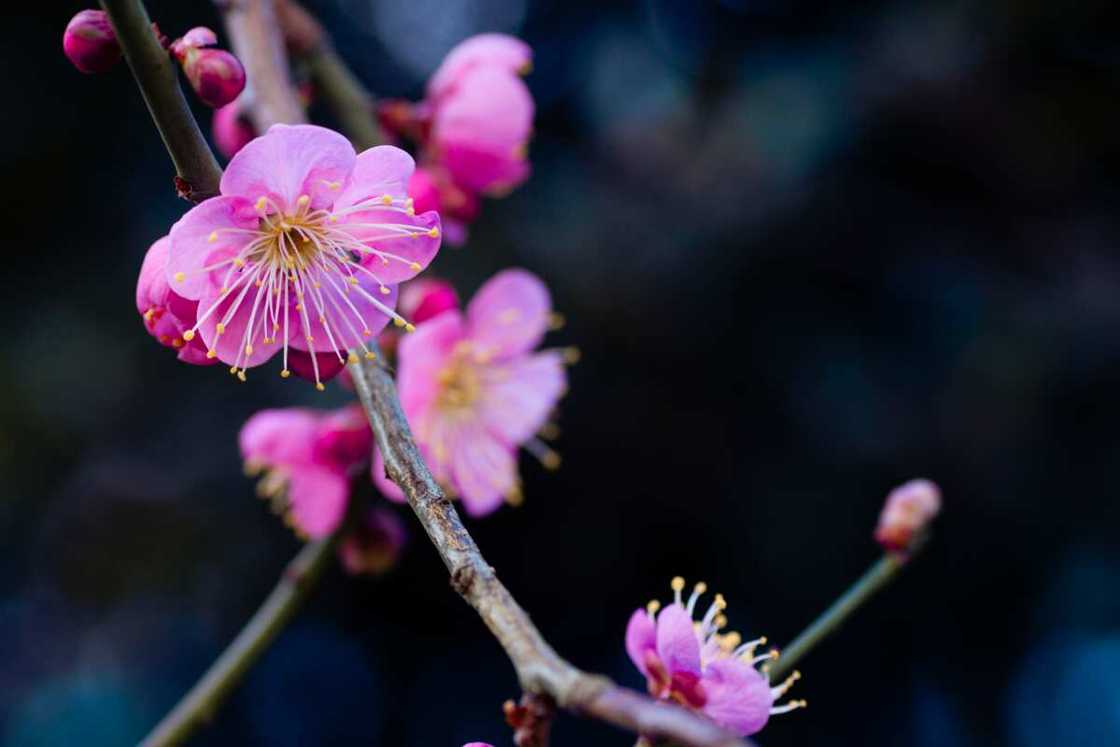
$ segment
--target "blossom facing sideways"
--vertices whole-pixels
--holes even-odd
[[[890,491],[880,515],[875,534],[876,541],[885,549],[891,552],[906,553],[912,548],[914,542],[919,539],[929,524],[939,513],[941,505],[941,493],[937,485],[929,480],[914,479]]]
[[[91,74],[106,72],[118,63],[122,53],[114,31],[104,11],[98,10],[82,10],[77,13],[66,26],[63,38],[63,47],[65,55],[78,70],[84,73]]]
[[[776,650],[755,656],[755,651],[766,643],[765,637],[743,643],[737,632],[720,633],[727,623],[724,613],[726,602],[718,593],[700,621],[694,622],[698,599],[708,590],[705,583],[697,583],[687,601],[681,601],[685,580],[677,576],[672,580],[673,602],[663,608],[655,601],[634,612],[627,627],[625,643],[629,657],[646,678],[650,694],[656,698],[675,701],[706,716],[716,723],[742,736],[754,734],[763,728],[771,715],[785,713],[807,705],[803,700],[774,705],[801,676],[797,671],[779,685],[772,687],[764,663],[778,657]]]
[[[356,404],[334,411],[321,411],[304,408],[269,409],[256,413],[243,426],[239,435],[239,445],[247,474],[261,476],[258,486],[259,495],[274,500],[274,505],[300,534],[315,539],[328,535],[340,526],[349,501],[351,479],[364,468],[369,459],[372,435],[363,413]]]
[[[246,78],[244,67],[233,54],[225,50],[212,48],[217,44],[216,34],[207,27],[196,27],[187,32],[183,37],[171,43],[170,50],[179,62],[192,88],[203,102],[214,108],[222,107],[234,101],[245,88]]]
[[[198,303],[184,298],[172,291],[167,279],[166,272],[170,239],[165,236],[155,242],[149,249],[143,261],[137,284],[136,299],[137,310],[141,315],[148,333],[161,344],[176,350],[180,361],[196,365],[207,365],[217,362],[207,357],[205,347],[199,338],[184,339],[184,333],[195,325]]]
[[[241,149],[228,164],[220,184],[220,194],[191,209],[171,228],[168,276],[174,292],[198,303],[198,319],[183,335],[189,341],[200,335],[209,356],[223,361],[243,381],[248,370],[280,354],[283,361],[281,376],[290,376],[292,352],[304,352],[318,389],[328,377],[319,362],[324,356],[340,369],[359,354],[375,357],[367,342],[392,319],[399,326],[412,327],[395,309],[398,284],[415,276],[429,264],[439,249],[441,232],[436,212],[417,214],[404,188],[415,166],[410,156],[394,146],[378,146],[356,155],[348,140],[332,130],[312,125],[276,125]]]
[[[555,466],[559,458],[535,438],[566,389],[565,354],[557,350],[535,351],[550,325],[551,303],[547,289],[537,277],[522,269],[503,270],[484,284],[468,304],[465,313],[451,308],[425,321],[400,341],[398,352],[398,385],[403,409],[423,455],[434,476],[450,495],[460,498],[467,513],[477,517],[492,513],[506,501],[520,500],[517,452],[523,446],[541,455],[546,466]],[[401,491],[385,477],[383,461],[377,456],[373,468],[373,479],[389,498],[404,500]]]
[[[502,197],[526,180],[530,171],[527,155],[535,107],[532,96],[522,77],[531,69],[532,51],[523,41],[509,35],[492,33],[469,38],[452,49],[428,82],[425,99],[418,103],[396,100],[380,103],[378,112],[382,127],[390,134],[410,139],[419,147],[421,164],[409,184],[409,193],[419,205],[441,212],[450,242],[463,243],[468,225],[478,216],[481,196]]]

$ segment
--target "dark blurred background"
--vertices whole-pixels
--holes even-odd
[[[378,95],[419,97],[424,80],[455,41],[484,30],[522,34],[537,51],[530,83],[540,107],[531,181],[505,201],[488,202],[466,248],[445,248],[433,267],[468,295],[494,270],[518,264],[545,276],[570,324],[554,339],[583,349],[561,412],[563,468],[553,475],[524,458],[526,505],[470,524],[487,556],[554,645],[578,665],[642,686],[621,645],[628,615],[681,574],[726,594],[732,627],[786,643],[878,555],[870,535],[885,492],[914,475],[940,482],[946,506],[929,552],[836,638],[804,660],[797,693],[811,708],[773,720],[758,741],[778,745],[1100,745],[1120,743],[1120,520],[1115,489],[1120,411],[1120,261],[1117,172],[1120,149],[1120,16],[1110,2],[599,2],[324,0],[312,4],[359,75]],[[171,168],[126,69],[85,78],[62,57],[61,32],[80,2],[26,3],[1,26],[4,304],[0,328],[0,742],[12,746],[129,744],[140,738],[194,681],[261,601],[299,542],[259,501],[241,471],[234,437],[245,418],[263,406],[343,403],[347,396],[261,374],[240,385],[221,370],[186,367],[144,334],[132,297],[142,254],[189,207],[172,193]],[[380,580],[346,578],[337,568],[195,744],[360,744],[457,746],[472,739],[509,743],[498,707],[517,692],[512,669],[474,614],[451,591],[439,560],[407,516],[414,537],[398,569]],[[165,34],[220,23],[210,3],[149,2]],[[556,726],[557,745],[632,745],[632,737],[565,715]]]

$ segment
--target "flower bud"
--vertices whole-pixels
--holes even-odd
[[[915,479],[895,488],[888,496],[880,516],[874,539],[887,550],[894,552],[908,552],[940,510],[941,496],[938,486],[929,480]]]
[[[243,147],[256,137],[256,131],[251,122],[243,114],[240,106],[236,101],[215,110],[212,122],[212,133],[215,144],[219,151],[227,158],[231,158]]]
[[[64,53],[79,71],[89,74],[106,72],[118,62],[121,56],[121,51],[114,32],[104,11],[96,10],[83,10],[76,14],[68,24],[64,32],[63,43]]]
[[[179,61],[190,84],[202,101],[212,107],[222,107],[232,102],[244,89],[246,80],[245,71],[239,60],[228,51],[211,48],[217,41],[215,33],[206,27],[196,27],[170,45],[171,51]]]
[[[458,308],[459,298],[453,286],[445,280],[430,278],[421,278],[409,282],[401,287],[398,306],[400,313],[415,324],[421,323],[449,309]]]
[[[345,569],[352,574],[381,574],[391,569],[395,564],[407,540],[407,533],[404,525],[396,513],[386,508],[378,507],[368,511],[344,537],[339,549],[339,556]]]

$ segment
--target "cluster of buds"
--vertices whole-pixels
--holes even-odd
[[[378,118],[386,133],[414,141],[420,152],[420,164],[408,186],[418,210],[434,209],[440,211],[449,240],[460,243],[466,239],[466,227],[478,216],[481,196],[502,197],[529,177],[527,148],[532,129],[535,102],[521,77],[531,69],[532,50],[523,41],[503,34],[484,34],[467,39],[452,50],[428,82],[425,99],[418,103],[392,99],[379,105]]]
[[[203,102],[212,107],[222,107],[237,98],[245,87],[246,77],[244,69],[239,60],[228,51],[213,48],[217,41],[216,33],[206,27],[195,27],[169,45],[153,23],[153,32],[160,45],[166,47],[179,62],[192,88]],[[79,71],[90,74],[107,72],[120,60],[122,51],[109,19],[103,10],[82,10],[72,18],[64,31],[63,48],[67,57]]]

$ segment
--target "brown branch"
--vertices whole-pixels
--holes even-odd
[[[392,377],[376,362],[362,360],[350,366],[354,383],[384,459],[387,475],[402,488],[410,504],[449,571],[453,588],[473,607],[507,653],[525,693],[551,697],[558,706],[645,735],[670,739],[687,747],[744,747],[748,744],[708,720],[678,706],[661,702],[619,687],[605,677],[584,673],[560,657],[549,645],[488,564],[423,461],[400,406]]]
[[[376,122],[374,98],[336,53],[327,34],[319,22],[295,0],[276,0],[276,10],[281,29],[290,49],[307,64],[317,89],[359,152],[379,144],[382,139]]]
[[[174,64],[155,36],[150,18],[140,0],[102,0],[101,4],[109,18],[126,59],[177,172],[175,183],[178,194],[196,203],[218,194],[221,170],[188,106],[179,84]]]
[[[143,747],[165,747],[182,743],[199,727],[211,720],[220,706],[302,605],[333,556],[337,534],[329,538],[307,544],[287,566],[276,586],[262,605],[232,642],[204,675],[142,742]]]
[[[246,90],[244,94],[247,114],[259,133],[263,133],[275,123],[296,124],[307,122],[307,118],[290,79],[286,49],[277,21],[277,13],[272,0],[227,0],[220,4],[224,12],[225,23],[234,51],[246,69]]]

